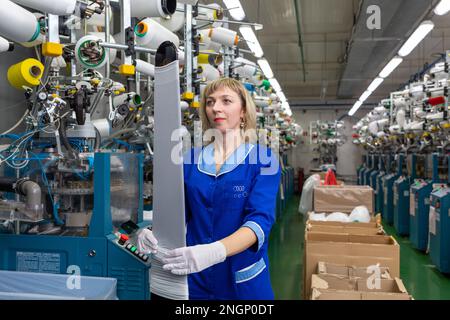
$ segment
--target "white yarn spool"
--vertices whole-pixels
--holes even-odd
[[[64,16],[73,14],[75,12],[77,1],[75,0],[17,0],[13,0],[15,3],[50,14]]]
[[[163,18],[158,17],[152,18],[156,21],[163,26],[169,30],[173,32],[176,32],[181,31],[185,24],[185,13],[183,12],[177,11],[169,17]],[[184,5],[179,3],[177,5],[177,10],[184,10]]]
[[[398,108],[405,108],[407,105],[406,100],[403,98],[398,98],[394,99],[394,105]]]
[[[396,121],[400,128],[404,128],[406,119],[406,114],[404,109],[400,109],[397,113],[396,117]]]
[[[377,121],[372,121],[374,122],[369,123],[368,128],[370,133],[374,135],[376,135],[378,132],[378,126]]]
[[[16,4],[8,0],[4,0],[1,2],[0,19],[0,35],[12,41],[19,42],[31,42],[37,39],[40,34],[40,26],[35,16],[30,12]]]
[[[208,64],[200,64],[198,68],[202,70],[202,72],[198,75],[206,81],[212,81],[220,78],[220,74],[219,70]]]
[[[180,105],[181,109],[182,112],[186,111],[189,107],[189,103],[185,101],[180,101]]]
[[[76,59],[81,66],[87,68],[97,69],[103,67],[107,61],[106,57],[107,51],[105,48],[101,47],[95,43],[105,41],[105,33],[93,33],[79,39],[76,45],[75,50],[75,55]],[[91,45],[96,46],[100,53],[99,57],[99,61],[91,61],[88,56],[82,53]],[[118,50],[110,49],[109,56],[111,62],[113,62]],[[111,37],[111,43],[115,43],[113,37]]]
[[[13,44],[10,44],[10,42],[2,37],[0,37],[0,53],[6,52],[8,51],[12,51],[13,47]]]
[[[131,0],[131,16],[140,18],[147,17],[159,17],[166,18],[170,16],[175,13],[177,6],[177,0]]]
[[[104,28],[105,26],[105,14],[104,12],[101,14],[95,14],[90,17],[90,18],[85,20],[85,22],[90,31],[94,32],[98,32],[98,27],[100,27]],[[109,10],[109,21],[111,25],[113,14],[112,10],[110,7]],[[100,5],[96,4],[91,7],[97,8]]]
[[[375,107],[374,110],[375,112],[379,114],[383,114],[386,110],[383,106],[377,106],[379,107]]]
[[[211,4],[204,6],[209,8],[207,8],[199,7],[199,16],[200,18],[215,21],[212,25],[212,27],[216,28],[217,27],[221,27],[223,24],[223,22],[219,22],[214,20],[223,20],[224,16],[222,8],[219,4],[215,3]]]
[[[258,69],[257,65],[249,60],[240,57],[235,59],[234,64],[234,65],[239,67],[234,68],[234,72],[240,76],[240,77],[249,78],[254,77],[257,73]]]
[[[114,97],[113,100],[113,104],[115,108],[116,108],[123,104],[127,104],[130,107],[135,107],[139,106],[142,102],[141,97],[134,92],[128,92],[130,93],[125,93]]]
[[[213,42],[209,36],[209,30],[205,29],[201,30],[199,30],[200,38],[200,45],[202,50],[211,50],[217,52],[218,52],[221,50],[222,46],[220,43],[214,42]]]
[[[265,108],[271,105],[271,101],[269,97],[257,96],[255,96],[254,99],[255,105],[258,107]]]
[[[385,126],[389,124],[389,119],[382,119],[377,121],[378,127],[379,129],[383,129]]]
[[[155,66],[152,64],[142,60],[138,59],[136,59],[134,63],[137,72],[139,72],[148,76],[154,77],[155,73]]]
[[[156,50],[162,43],[166,41],[171,41],[178,49],[179,45],[179,39],[176,35],[166,28],[164,27],[154,20],[149,18],[146,18],[137,24],[135,28],[136,42],[138,46],[143,46],[152,49]]]
[[[225,28],[219,27],[217,28],[211,28],[208,35],[214,43],[215,42],[216,42],[229,47],[232,47],[237,45],[239,41],[239,37],[236,32]]]

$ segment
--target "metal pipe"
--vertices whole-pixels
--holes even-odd
[[[109,24],[110,16],[110,11],[109,13],[110,5],[110,0],[105,0],[105,41],[110,44],[110,22]],[[109,57],[109,53],[110,49],[106,47],[106,63],[105,70],[106,78],[110,78],[111,67],[110,64],[111,62]]]
[[[220,20],[215,20],[200,18],[196,17],[198,18],[194,18],[198,21],[211,22],[211,23],[218,22],[233,24],[244,25],[248,25],[253,26],[259,28],[263,27],[262,26],[261,24],[248,22],[238,21]]]
[[[21,193],[23,193],[26,198],[26,207],[27,209],[38,210],[40,209],[42,205],[41,200],[41,188],[36,182],[28,180],[19,185],[18,188],[19,189]]]
[[[127,50],[129,46],[120,44],[113,43],[101,42],[98,44],[102,47],[120,50]],[[147,53],[156,54],[156,50],[137,46],[135,46],[134,49],[139,52],[143,52]]]
[[[292,0],[294,1],[296,16],[297,29],[299,38],[298,41],[299,41],[298,44],[300,46],[301,52],[301,59],[303,71],[303,81],[306,82],[306,76],[305,63],[304,52],[302,36],[300,22],[300,11],[299,9],[297,0]]]

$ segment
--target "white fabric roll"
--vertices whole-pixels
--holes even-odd
[[[211,39],[211,41],[219,43],[226,46],[232,47],[237,45],[239,40],[239,38],[236,32],[225,28],[219,27],[217,28],[211,28],[208,35]]]
[[[163,18],[170,17],[169,9],[171,5],[176,5],[176,0],[131,0],[131,16],[140,18],[147,17],[161,17]]]
[[[167,41],[171,41],[178,49],[179,45],[179,40],[178,36],[154,20],[149,18],[146,18],[138,24],[135,30],[136,38],[136,42],[138,46],[143,46],[152,49],[157,49],[163,42]],[[139,29],[139,25],[148,29],[147,30]]]
[[[39,36],[40,28],[39,24],[35,16],[30,12],[16,4],[8,0],[4,0],[1,2],[0,19],[0,35],[10,40],[17,42],[27,42],[34,41]]]
[[[155,73],[155,66],[152,64],[142,60],[138,59],[136,59],[135,62],[136,71],[146,75],[149,76],[154,77]]]
[[[56,15],[60,15],[63,16],[73,14],[75,10],[77,2],[76,0],[17,0],[13,0],[14,2],[24,6],[48,13]]]

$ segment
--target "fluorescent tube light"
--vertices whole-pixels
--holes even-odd
[[[378,78],[375,78],[369,86],[367,90],[367,91],[374,92],[381,84],[384,80],[384,79],[380,77],[376,77]]]
[[[223,1],[228,10],[232,18],[239,21],[243,20],[246,16],[241,4],[239,0],[223,0]]]
[[[379,77],[383,78],[387,78],[402,62],[404,60],[400,57],[396,56],[387,64],[381,72],[380,71]]]
[[[423,21],[401,48],[398,53],[401,57],[404,57],[410,54],[410,53],[426,36],[434,27],[434,23],[432,21],[426,20],[428,21]]]
[[[279,92],[281,91],[281,87],[279,83],[275,78],[271,78],[270,80],[269,78],[269,81],[271,85],[275,91],[275,92]]]
[[[260,44],[253,30],[250,26],[241,26],[239,29],[248,46],[252,52],[257,58],[261,58],[264,54]]]
[[[348,113],[349,116],[353,116],[360,107],[361,107],[362,103],[362,102],[358,100],[353,106],[349,112]]]
[[[443,15],[447,14],[450,10],[450,0],[441,0],[437,6],[435,7],[434,12],[437,15]]]
[[[259,59],[258,62],[258,64],[263,72],[266,78],[269,79],[273,78],[274,76],[273,72],[267,60],[265,59]]]

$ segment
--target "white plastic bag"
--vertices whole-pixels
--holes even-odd
[[[352,223],[353,222],[358,222],[369,223],[371,219],[370,214],[366,206],[356,206],[352,211],[349,217]]]
[[[313,199],[313,195],[314,187],[320,185],[320,175],[316,174],[314,174],[307,179],[303,187],[301,198],[298,211],[302,214],[306,215],[308,212],[312,211]]]
[[[341,222],[346,223],[350,222],[350,219],[348,215],[344,213],[340,212],[334,212],[327,216],[326,221]]]
[[[327,221],[326,216],[326,214],[324,213],[317,213],[317,214],[313,212],[309,215],[309,220],[314,221]]]

